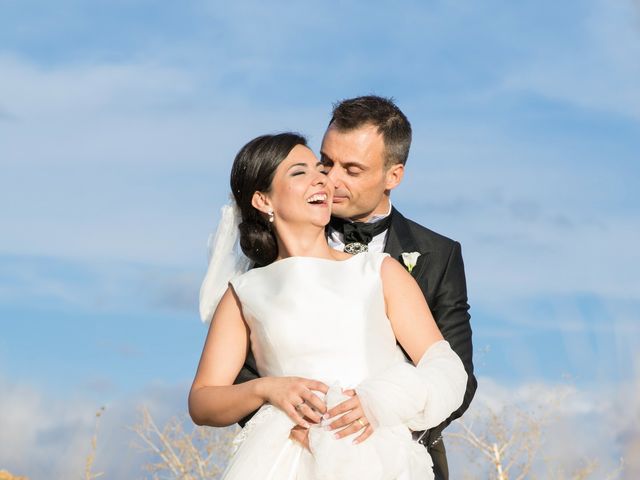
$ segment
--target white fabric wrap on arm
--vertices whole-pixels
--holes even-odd
[[[435,343],[424,353],[417,366],[407,363],[398,363],[372,377],[367,378],[356,389],[367,418],[375,428],[381,426],[393,426],[402,424],[413,430],[425,430],[437,426],[462,404],[466,390],[467,376],[463,363],[447,342],[443,340]]]

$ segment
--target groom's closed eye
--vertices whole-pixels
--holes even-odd
[[[360,163],[356,162],[350,162],[341,164],[342,169],[346,172],[347,175],[352,176],[357,176],[361,174],[367,170],[366,166]]]
[[[330,169],[329,167],[328,167],[320,161],[319,161],[316,166],[317,170],[323,174],[326,175],[329,173]]]

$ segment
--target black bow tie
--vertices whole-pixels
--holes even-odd
[[[343,234],[345,245],[356,243],[367,245],[376,236],[385,231],[389,228],[391,221],[391,214],[384,218],[372,223],[356,222],[350,222],[340,218],[332,217],[330,224],[332,228]]]

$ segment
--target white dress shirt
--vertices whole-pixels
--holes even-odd
[[[345,246],[343,234],[329,226],[328,240],[329,246],[337,250],[344,251]],[[383,252],[385,246],[388,233],[388,229],[371,238],[373,239],[371,241],[368,245],[368,252]],[[372,218],[364,223],[373,223],[390,215],[392,208],[391,203],[388,212],[384,214],[373,215]],[[352,221],[347,219],[347,221]]]

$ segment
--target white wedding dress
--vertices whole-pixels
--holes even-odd
[[[392,381],[399,376],[393,369],[417,369],[407,362],[396,342],[385,308],[380,269],[386,254],[363,253],[342,261],[308,257],[291,257],[249,271],[230,282],[242,304],[243,314],[250,328],[251,346],[260,376],[297,376],[321,381],[331,386],[325,400],[330,407],[346,399],[341,389],[362,387],[364,397],[367,379],[381,377],[381,382],[370,384],[377,398],[387,399],[394,406],[398,388],[384,378],[384,371]],[[360,444],[352,444],[353,437],[337,440],[321,426],[312,426],[309,433],[311,452],[288,438],[294,424],[284,412],[267,403],[258,411],[236,438],[237,450],[231,459],[223,476],[224,480],[327,480],[354,479],[407,480],[433,478],[431,458],[423,446],[413,441],[408,425],[369,418],[376,427],[372,435]],[[427,421],[435,426],[460,405],[462,397],[459,391],[439,416]]]

